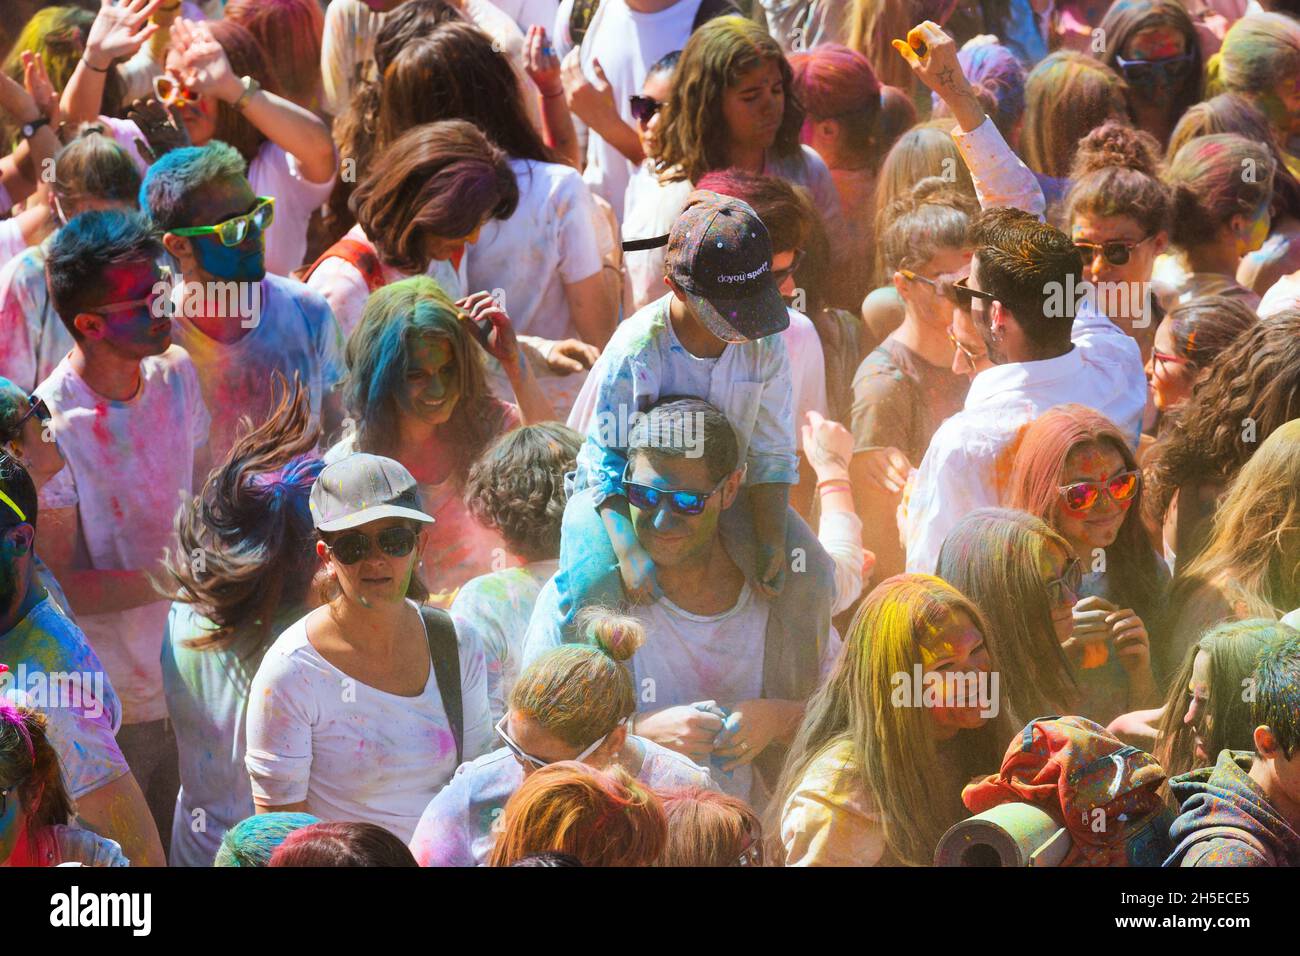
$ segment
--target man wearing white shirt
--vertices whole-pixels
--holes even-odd
[[[1021,427],[1055,405],[1079,402],[1112,418],[1136,449],[1146,400],[1146,385],[1138,345],[1078,293],[1084,289],[1079,254],[1065,234],[1021,210],[998,208],[980,213],[972,228],[973,256],[970,277],[958,289],[960,301],[984,339],[994,366],[975,376],[962,411],[945,421],[934,435],[918,471],[907,506],[907,570],[933,574],[942,540],[963,515],[977,508],[998,505],[1009,468],[1013,440]]]

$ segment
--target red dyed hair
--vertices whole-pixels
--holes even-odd
[[[754,810],[744,801],[720,792],[699,787],[683,787],[659,792],[668,822],[668,844],[659,865],[669,867],[738,867],[741,856],[752,846],[762,847],[762,831],[759,819]]]
[[[224,17],[245,27],[266,50],[274,50],[278,65],[276,72],[285,95],[298,104],[309,107],[317,95],[321,77],[320,68],[324,16],[318,0],[228,0],[224,10]]]
[[[529,854],[551,851],[573,855],[585,866],[607,867],[650,866],[662,855],[667,841],[668,825],[664,810],[655,794],[617,765],[601,771],[575,761],[562,761],[542,768],[528,776],[504,807],[504,825],[489,859],[490,867],[510,866]]]
[[[1110,419],[1095,410],[1079,404],[1067,404],[1051,408],[1021,430],[1011,474],[1007,507],[1025,511],[1043,520],[1055,530],[1059,530],[1060,486],[1064,481],[1067,457],[1077,448],[1093,444],[1113,448],[1122,456],[1127,471],[1139,467],[1123,433]],[[1106,551],[1104,569],[1111,592],[1141,616],[1154,635],[1162,585],[1157,566],[1158,559],[1142,520],[1142,488],[1139,484],[1114,543]],[[1093,569],[1095,563],[1091,554],[1079,554],[1086,570]]]

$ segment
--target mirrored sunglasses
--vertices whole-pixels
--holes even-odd
[[[700,492],[657,488],[627,480],[625,470],[624,483],[625,494],[630,504],[641,510],[657,510],[663,502],[673,511],[681,515],[694,516],[701,514],[706,506],[708,499],[718,492],[726,481],[726,476],[710,492]]]
[[[1120,473],[1102,482],[1089,481],[1075,483],[1057,487],[1067,507],[1073,511],[1079,512],[1091,510],[1099,501],[1103,490],[1115,503],[1131,500],[1140,488],[1141,472],[1135,469]]]
[[[243,242],[254,229],[258,233],[264,232],[274,221],[274,199],[270,197],[258,197],[258,205],[248,213],[231,218],[212,226],[181,227],[168,230],[176,235],[187,237],[214,234],[224,246],[233,247]]]

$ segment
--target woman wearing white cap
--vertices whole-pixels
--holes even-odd
[[[415,478],[396,460],[356,453],[325,468],[312,489],[310,504],[323,566],[318,583],[324,603],[288,628],[269,649],[253,683],[248,710],[247,765],[257,812],[306,811],[327,820],[374,822],[408,842],[423,810],[460,764],[489,750],[492,734],[483,650],[475,638],[457,634],[448,614],[420,605],[426,593],[416,573],[422,530],[434,521],[422,510]]]

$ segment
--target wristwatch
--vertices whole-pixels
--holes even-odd
[[[248,75],[244,75],[240,81],[244,88],[244,91],[238,99],[231,104],[235,110],[242,112],[246,107],[256,93],[262,89],[261,85],[256,79]]]
[[[26,139],[30,139],[40,129],[50,123],[50,119],[45,116],[41,116],[29,123],[23,124],[20,128],[21,135]]]

